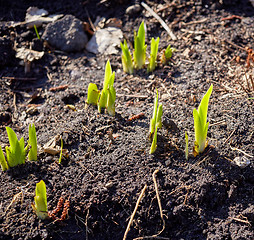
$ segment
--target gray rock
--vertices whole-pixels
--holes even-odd
[[[87,36],[83,30],[83,24],[81,23],[83,22],[71,15],[66,15],[65,17],[52,23],[48,24],[42,37],[42,39],[46,40],[50,45],[60,50],[67,52],[75,52],[84,49],[88,41],[88,37]]]
[[[120,43],[123,36],[122,30],[114,27],[107,27],[109,28],[101,29],[97,30],[91,39],[88,43],[86,47],[86,50],[92,53],[97,54],[99,54],[97,53],[109,55],[110,54],[117,54],[119,53]]]
[[[132,15],[137,13],[141,11],[141,6],[138,4],[134,4],[136,5],[133,5],[127,8],[126,10],[126,14],[128,15]]]

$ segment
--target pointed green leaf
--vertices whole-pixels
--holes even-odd
[[[24,138],[22,137],[17,143],[15,151],[13,152],[18,163],[20,165],[25,163],[26,153],[24,146]]]
[[[162,126],[162,121],[161,120],[163,112],[163,108],[162,104],[159,104],[159,105],[156,118],[156,124],[158,128],[161,128]]]
[[[36,213],[39,218],[44,220],[45,219],[48,217],[47,206],[47,199],[46,186],[43,180],[40,181],[40,182],[36,184],[36,195],[34,199],[35,201],[35,205]]]
[[[114,116],[115,114],[115,104],[116,96],[116,92],[113,86],[112,85],[109,89],[109,93],[107,105],[107,109],[108,113],[110,116]]]
[[[154,103],[153,114],[152,118],[150,122],[150,134],[153,134],[155,130],[156,118],[157,114],[158,100],[158,92],[156,89],[157,93],[157,94],[155,98],[154,99]]]
[[[156,151],[157,145],[157,128],[156,126],[155,130],[152,144],[150,150],[150,152],[148,153],[152,154]]]
[[[145,44],[145,32],[144,21],[142,21],[142,23],[140,25],[138,32],[138,36],[140,40],[141,45],[144,46]]]
[[[108,87],[111,77],[112,73],[111,64],[110,66],[110,61],[108,60],[106,64],[105,71],[104,81],[103,90],[105,91]]]
[[[107,94],[108,90],[102,90],[100,95],[100,99],[98,103],[98,109],[99,113],[101,113],[101,109],[104,108],[106,108],[107,102]]]
[[[144,22],[142,22],[139,28],[138,33],[137,35],[135,31],[134,34],[134,56],[135,68],[140,69],[145,65],[146,55],[146,51],[147,45],[145,45],[145,33]]]
[[[207,119],[207,115],[209,99],[211,95],[213,88],[213,84],[211,84],[211,85],[207,92],[202,99],[200,104],[198,108],[198,114],[199,114],[203,127],[206,123]]]
[[[11,149],[15,148],[16,144],[17,141],[18,143],[18,139],[15,132],[9,127],[6,127],[6,129],[8,136],[10,147]]]
[[[29,143],[30,147],[31,147],[29,152],[28,155],[28,160],[32,160],[37,161],[37,139],[35,125],[33,124],[31,125],[29,125]]]
[[[16,166],[20,164],[24,164],[25,162],[26,152],[24,146],[24,138],[22,137],[19,142],[15,133],[11,128],[7,127],[6,126],[6,130],[8,135],[10,146],[11,147],[6,147],[6,158],[9,166],[12,167]]]
[[[61,164],[63,153],[63,141],[61,136],[61,147],[59,160],[59,164]]]
[[[194,154],[196,155],[203,152],[205,150],[206,144],[206,140],[208,128],[209,123],[205,122],[207,121],[207,115],[209,99],[211,95],[213,87],[213,84],[212,84],[205,95],[204,96],[198,108],[198,110],[194,109],[193,112],[194,121],[195,137],[195,149],[194,149],[196,153]]]
[[[156,63],[158,51],[159,41],[160,40],[158,36],[157,39],[152,38],[151,43],[151,50],[149,62],[147,70],[149,72],[155,71],[154,70],[156,66]]]
[[[1,146],[0,147],[0,164],[3,171],[8,170],[8,168],[9,168],[7,163],[3,152]]]
[[[125,39],[123,45],[121,42],[120,44],[122,51],[122,63],[124,72],[131,74],[133,74],[133,68],[132,57],[127,44],[126,40]]]
[[[88,88],[88,93],[86,103],[89,104],[97,105],[98,103],[99,96],[99,92],[96,84],[92,83],[89,83]]]
[[[113,86],[115,78],[115,72],[113,72],[110,77],[108,84],[108,88],[111,88],[109,87]]]

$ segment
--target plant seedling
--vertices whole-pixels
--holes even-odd
[[[2,149],[0,145],[0,164],[3,171],[8,170],[8,168],[9,168],[4,155]]]
[[[89,104],[97,105],[98,103],[99,95],[100,91],[98,91],[97,85],[93,83],[89,83],[88,89],[88,93],[86,103]]]
[[[30,150],[28,154],[28,160],[32,160],[37,161],[37,140],[35,126],[33,123],[33,125],[29,125],[29,144],[31,148],[30,149]]]
[[[10,146],[6,146],[5,151],[6,149],[6,157],[9,167],[12,167],[23,164],[25,163],[25,159],[28,147],[25,148],[24,145],[24,138],[22,137],[19,142],[15,133],[10,127],[6,127],[6,130],[8,135]]]
[[[40,38],[36,25],[34,23],[34,28],[38,39],[40,40]]]
[[[157,39],[152,38],[151,43],[151,51],[150,55],[149,64],[147,70],[149,72],[155,71],[153,70],[155,69],[157,62],[156,64],[158,50],[159,42],[160,38],[158,36]]]
[[[163,64],[167,64],[172,56],[173,52],[177,51],[176,50],[175,48],[171,48],[171,45],[168,45],[168,46],[164,51],[161,57],[161,63]]]
[[[35,202],[35,204],[32,203],[32,207],[35,212],[40,219],[44,220],[48,218],[47,201],[47,197],[46,186],[43,180],[40,181],[40,182],[36,184],[36,188],[34,200]]]
[[[209,123],[208,121],[207,123],[207,115],[209,99],[211,95],[213,88],[213,84],[212,84],[205,95],[204,96],[198,108],[198,110],[196,109],[193,110],[194,123],[195,135],[195,142],[194,146],[193,151],[194,156],[196,156],[204,151],[208,144],[206,140]]]
[[[155,151],[157,147],[157,130],[162,127],[162,123],[161,119],[163,112],[163,108],[161,103],[158,108],[158,90],[156,90],[157,92],[157,94],[154,100],[154,107],[153,116],[151,120],[150,121],[150,139],[154,138],[153,139],[152,144],[150,150],[150,154],[153,154]]]
[[[138,35],[134,30],[134,55],[133,53],[134,58],[135,68],[137,69],[141,69],[145,65],[146,55],[146,51],[147,45],[145,45],[145,32],[144,23],[143,20],[139,28],[138,33]]]
[[[115,90],[113,86],[115,77],[115,72],[112,72],[112,69],[109,60],[108,60],[106,65],[105,72],[103,90],[101,91],[100,98],[98,104],[98,110],[100,113],[102,108],[106,108],[108,112],[109,115],[114,116],[115,114],[115,104],[116,94]]]
[[[59,164],[61,164],[63,153],[63,141],[61,136],[61,147],[59,160]]]
[[[127,44],[126,40],[125,39],[123,45],[121,42],[120,44],[122,51],[122,63],[124,72],[131,74],[133,74],[133,68],[132,57]]]

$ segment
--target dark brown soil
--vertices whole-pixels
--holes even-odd
[[[176,0],[174,5],[169,1],[146,1],[165,21],[172,29],[179,40],[173,42],[158,22],[143,9],[139,14],[129,16],[125,14],[126,8],[138,1],[65,1],[33,1],[32,5],[46,9],[51,13],[72,14],[84,21],[88,21],[87,11],[93,22],[99,16],[120,18],[123,22],[122,30],[129,41],[133,42],[133,29],[137,30],[142,20],[146,23],[148,44],[152,37],[161,37],[159,52],[169,44],[177,49],[170,65],[157,67],[153,74],[147,74],[145,70],[141,70],[132,75],[123,74],[120,53],[116,56],[93,55],[86,52],[67,54],[45,50],[45,56],[32,66],[32,71],[27,76],[12,51],[14,40],[19,46],[31,43],[36,36],[33,29],[28,31],[25,27],[9,28],[7,22],[24,20],[26,10],[30,5],[29,1],[1,1],[0,18],[1,22],[0,37],[5,37],[4,51],[9,53],[4,59],[1,54],[0,75],[1,98],[0,105],[0,144],[2,148],[8,144],[5,126],[13,127],[19,138],[23,136],[27,140],[29,123],[35,123],[39,143],[41,147],[57,135],[62,135],[64,147],[69,150],[69,158],[58,164],[59,154],[55,156],[41,152],[37,162],[30,162],[0,173],[0,239],[92,239],[96,240],[111,239],[122,239],[129,220],[143,187],[148,186],[138,208],[127,239],[225,239],[229,240],[254,239],[254,181],[253,144],[254,136],[253,101],[254,89],[244,81],[244,73],[253,75],[253,62],[246,68],[247,53],[245,47],[253,48],[254,39],[254,10],[249,1],[190,1]],[[92,82],[102,86],[104,75],[104,65],[109,58],[116,73],[115,86],[117,94],[115,118],[99,113],[92,105],[85,109],[85,103],[88,84]],[[209,146],[203,154],[185,160],[185,131],[189,133],[190,149],[194,145],[193,111],[212,82],[214,87],[209,106],[208,117],[210,124],[208,132]],[[55,209],[60,196],[70,200],[70,207],[67,219],[60,222],[38,220],[30,205],[34,200],[35,184],[44,179],[47,189],[49,210]],[[149,155],[149,124],[153,108],[153,101],[156,87],[159,91],[160,101],[163,105],[163,127],[158,133],[158,147],[154,155]],[[152,175],[158,169],[156,176],[165,225],[164,231],[159,208]],[[232,161],[237,156],[250,158],[251,164],[244,168],[234,165]],[[66,84],[70,87],[64,90],[52,92],[50,88]],[[127,118],[140,113],[145,113],[144,117],[131,122]],[[73,104],[78,111],[69,109],[66,104]],[[233,15],[239,16],[228,20],[221,19]],[[27,111],[32,105],[36,112]]]

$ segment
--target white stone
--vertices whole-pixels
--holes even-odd
[[[117,54],[119,53],[120,43],[123,36],[121,29],[113,27],[107,27],[109,28],[101,29],[97,30],[91,39],[87,44],[86,46],[86,50],[97,55],[98,53],[108,55],[113,54]]]

